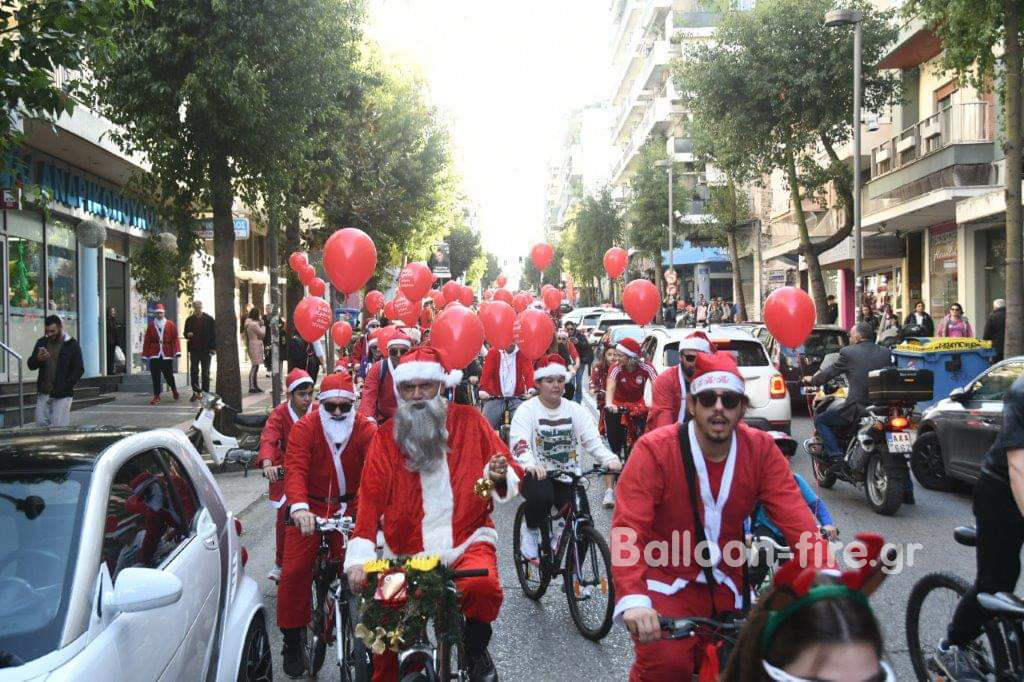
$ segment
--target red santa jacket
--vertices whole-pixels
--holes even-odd
[[[502,397],[500,374],[500,349],[492,346],[485,357],[479,384],[480,390],[487,392],[493,397]],[[529,389],[534,387],[533,371],[533,364],[520,350],[516,355],[516,381],[515,396],[524,395]]]
[[[678,437],[680,425],[670,425],[646,434],[637,441],[616,486],[616,503],[611,525],[612,575],[618,601],[615,610],[616,618],[627,608],[651,605],[649,593],[674,594],[698,578],[703,570],[695,560],[686,561],[696,543],[693,530],[695,526]],[[722,504],[717,543],[727,557],[737,554],[727,544],[744,542],[743,522],[750,516],[757,501],[761,501],[791,547],[796,547],[805,531],[813,539],[807,560],[809,565],[829,563],[829,555],[816,523],[796,484],[788,462],[767,433],[741,423],[735,428],[736,447],[730,484],[728,460],[719,471],[720,488],[709,487],[716,504]],[[672,560],[671,549],[663,566],[648,566],[643,553],[650,543],[662,543],[665,548],[673,548],[673,533],[677,533],[678,561]],[[726,576],[741,593],[743,583],[742,566],[730,566],[723,560],[717,567],[722,573],[715,576],[721,584],[726,582],[718,575]],[[708,507],[703,505],[701,492],[697,491],[698,505],[703,506],[700,522],[708,518]],[[710,472],[706,459],[697,451],[697,456]],[[680,534],[689,530],[689,542]],[[740,594],[734,593],[739,607]]]
[[[346,552],[345,570],[375,558],[375,542],[378,527],[382,528],[385,541],[385,553],[393,556],[438,555],[447,565],[459,558],[471,544],[482,542],[497,545],[497,533],[490,517],[494,501],[504,502],[516,497],[523,471],[510,455],[508,449],[476,408],[449,403],[447,419],[449,455],[435,472],[413,472],[405,464],[405,457],[394,440],[393,429],[386,426],[379,429],[368,453],[359,494],[359,515]],[[494,490],[489,499],[482,499],[474,490],[475,483],[481,478],[491,457],[499,452],[508,457],[509,465],[505,490]]]
[[[397,398],[393,381],[393,374],[389,365],[385,372],[385,363],[389,358],[383,358],[373,363],[367,372],[363,385],[358,413],[379,423],[391,418],[397,409]]]
[[[165,319],[164,331],[162,341],[154,322],[150,322],[145,333],[142,352],[143,358],[147,359],[156,357],[162,348],[164,357],[168,359],[181,355],[180,342],[175,324],[170,319]]]
[[[324,435],[320,413],[317,409],[302,417],[291,429],[285,453],[285,494],[292,509],[299,505],[306,505],[312,513],[326,517],[338,510],[339,502],[347,504],[346,515],[356,514],[356,494],[360,485],[365,457],[370,443],[376,431],[376,424],[360,415],[355,415],[355,422],[351,436],[340,456],[346,489],[339,491],[339,480],[330,448]]]
[[[678,365],[668,368],[659,374],[652,386],[652,403],[647,422],[647,433],[660,427],[676,423],[683,405],[683,393],[680,381],[680,370]]]
[[[290,432],[294,423],[290,404],[287,400],[272,410],[261,433],[258,460],[259,467],[263,467],[268,462],[273,466],[283,466],[286,448]],[[283,478],[269,485],[268,498],[274,506],[279,508],[286,500]],[[306,414],[318,409],[318,403],[314,400]]]

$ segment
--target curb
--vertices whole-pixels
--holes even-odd
[[[257,497],[248,504],[237,513],[236,512],[235,517],[240,519],[247,514],[261,502],[267,499],[267,494],[265,491],[260,493]]]

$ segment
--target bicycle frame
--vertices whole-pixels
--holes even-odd
[[[556,476],[564,474],[572,477],[573,495],[568,507],[548,517],[546,525],[548,538],[542,542],[541,559],[543,569],[550,575],[556,575],[567,556],[571,540],[574,551],[578,551],[578,545],[576,541],[582,528],[593,524],[589,501],[583,481],[589,472],[579,475],[569,472],[559,472]],[[552,522],[564,518],[566,523],[553,553],[550,549],[550,537],[552,530]],[[579,555],[573,557],[577,566],[581,565]]]

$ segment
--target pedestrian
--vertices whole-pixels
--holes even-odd
[[[124,351],[124,325],[118,320],[116,307],[109,307],[106,321],[107,374],[112,375],[124,372],[126,357]]]
[[[708,320],[708,306],[704,294],[700,294],[698,303],[696,307],[696,325],[706,325]]]
[[[723,306],[720,298],[714,298],[712,301],[708,309],[707,316],[707,320],[709,324],[717,324],[722,322],[724,315]]]
[[[263,392],[258,386],[258,375],[260,366],[264,358],[264,346],[263,342],[266,332],[266,327],[262,324],[259,309],[254,307],[249,312],[248,318],[245,322],[244,326],[248,355],[251,365],[249,376],[249,394]]]
[[[958,303],[954,303],[950,306],[948,314],[941,321],[936,335],[940,337],[963,338],[974,338],[974,331],[968,319],[963,314],[962,306]]]
[[[161,374],[172,391],[173,400],[177,401],[179,397],[175,381],[173,363],[180,355],[180,343],[175,323],[165,318],[165,307],[159,303],[154,306],[154,318],[149,324],[145,333],[143,347],[143,358],[148,360],[152,380],[153,394],[150,405],[160,404],[161,384]]]
[[[571,342],[575,347],[579,356],[579,360],[574,379],[574,394],[573,398],[577,403],[581,403],[585,386],[584,382],[594,358],[594,353],[584,334],[579,331],[575,322],[570,321],[565,323],[565,328]]]
[[[833,325],[837,323],[839,313],[838,304],[835,295],[829,294],[826,298],[827,303],[824,324]]]
[[[871,304],[866,302],[861,305],[861,321],[865,322],[871,326],[873,332],[877,332],[878,327],[880,320],[880,318],[874,314],[873,308]]]
[[[915,305],[914,311],[906,317],[903,324],[904,328],[911,327],[917,329],[905,329],[905,336],[917,336],[930,337],[934,336],[935,332],[934,322],[931,316],[925,311],[925,305],[923,301],[918,301]]]
[[[686,306],[686,307],[682,314],[678,317],[676,325],[677,328],[691,328],[696,326],[696,318],[694,306],[692,304]]]
[[[662,308],[664,323],[666,327],[674,326],[676,315],[676,307],[672,296],[665,295]]]
[[[319,355],[315,352],[313,344],[306,341],[299,335],[298,331],[293,331],[287,347],[287,358],[289,371],[298,368],[307,371],[315,382],[320,370],[321,363]]]
[[[53,427],[68,426],[74,388],[84,373],[84,365],[81,349],[77,341],[63,332],[62,321],[58,315],[48,315],[44,322],[44,336],[38,339],[27,361],[29,370],[38,370],[35,421],[38,426]]]
[[[435,315],[433,308],[433,299],[427,298],[423,301],[423,306],[419,315],[418,322],[420,329],[425,330],[430,328],[434,319]]]
[[[993,300],[993,310],[986,321],[982,339],[991,341],[993,349],[995,353],[992,359],[993,364],[1003,359],[1004,349],[1005,323],[1006,315],[1005,300],[1001,298]]]
[[[876,342],[880,345],[889,346],[898,341],[900,328],[899,320],[894,313],[890,305],[886,304],[883,309],[876,336]]]
[[[190,383],[192,390],[192,396],[189,402],[194,402],[202,398],[202,393],[209,392],[210,388],[210,369],[211,353],[215,352],[216,345],[215,338],[215,323],[213,318],[203,311],[203,305],[201,301],[193,300],[193,314],[187,318],[184,327],[184,334],[187,341],[187,348],[189,355]]]

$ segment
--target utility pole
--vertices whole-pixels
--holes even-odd
[[[278,279],[279,259],[278,248],[279,214],[276,207],[271,207],[269,214],[267,246],[269,265],[271,312],[269,323],[270,329],[272,390],[271,388],[272,406],[278,405],[282,399],[281,363],[280,352],[279,323],[281,311],[281,292]]]

